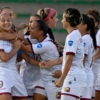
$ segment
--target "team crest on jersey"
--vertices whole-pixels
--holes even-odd
[[[84,41],[84,46],[85,48],[86,44]]]
[[[68,41],[68,45],[71,46],[73,45],[73,41]]]
[[[64,87],[64,92],[70,92],[70,88],[68,87]]]
[[[56,92],[56,99],[60,99],[61,97],[61,92]]]
[[[42,44],[38,44],[37,47],[38,48],[42,48]]]
[[[0,87],[1,89],[3,85],[3,81],[0,81]]]

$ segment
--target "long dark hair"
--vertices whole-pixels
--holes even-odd
[[[82,15],[83,21],[82,19],[83,24],[87,24],[87,31],[91,30],[90,31],[90,35],[93,41],[94,48],[96,49],[97,48],[96,37],[95,30],[95,26],[93,18],[89,18],[87,15],[83,14]]]

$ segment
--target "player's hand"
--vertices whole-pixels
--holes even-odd
[[[64,80],[63,80],[60,78],[54,82],[54,85],[57,87],[62,87],[63,85]]]
[[[24,23],[20,23],[22,24],[19,24],[17,28],[20,29],[28,27],[28,24]]]
[[[46,63],[48,62],[42,61],[39,63],[40,68],[45,68],[43,69],[48,68],[49,68],[48,64]]]
[[[62,73],[61,70],[56,70],[53,74],[52,72],[53,76],[53,77],[58,78],[60,78]]]
[[[20,48],[23,43],[24,42],[16,38],[14,43],[13,44],[14,48],[16,48],[20,49]]]

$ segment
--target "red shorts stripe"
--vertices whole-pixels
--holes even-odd
[[[80,100],[92,100],[90,99],[84,98],[80,98]]]
[[[40,86],[36,86],[35,88],[39,88],[45,90],[45,88]]]
[[[4,93],[0,93],[0,95],[7,94],[11,95],[11,93],[7,92],[2,92]]]
[[[11,96],[14,98],[28,98],[28,96]]]
[[[71,52],[66,52],[66,56],[67,55],[71,54],[69,55],[75,55],[75,53]]]
[[[78,99],[79,99],[79,96],[73,95],[73,94],[61,93],[61,95],[66,95],[74,97]]]
[[[95,90],[96,92],[100,92],[100,90]]]

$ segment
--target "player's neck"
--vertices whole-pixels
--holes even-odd
[[[42,36],[44,37],[38,37],[37,41],[38,40],[40,42],[44,41],[47,36]]]
[[[89,31],[80,31],[81,35],[83,36],[89,33],[87,32]]]
[[[71,27],[67,29],[69,35],[72,31],[77,30],[77,28],[75,27]]]

